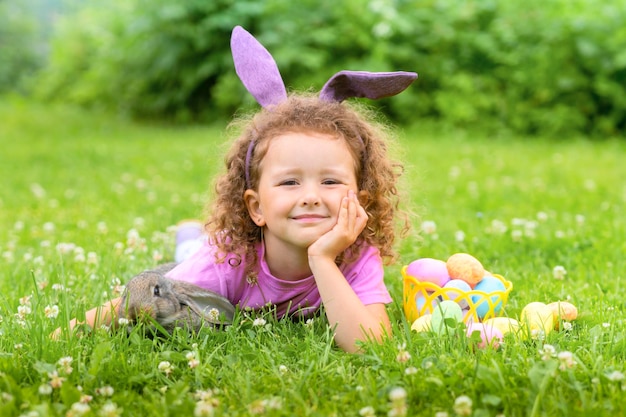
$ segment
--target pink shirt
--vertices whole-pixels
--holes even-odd
[[[269,305],[275,306],[278,318],[296,312],[307,316],[318,310],[321,304],[321,299],[313,276],[295,281],[280,280],[271,274],[264,258],[264,245],[258,244],[260,267],[256,284],[247,283],[243,264],[232,266],[228,261],[231,257],[220,263],[216,263],[214,255],[215,247],[206,242],[199,250],[168,273],[167,277],[177,280],[185,281],[220,294],[242,309],[248,307],[256,310]],[[363,250],[359,259],[348,265],[341,265],[340,269],[348,282],[364,305],[379,303],[389,304],[392,300],[383,280],[384,274],[381,257],[377,248],[369,246]]]

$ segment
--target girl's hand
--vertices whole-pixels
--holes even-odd
[[[337,224],[329,231],[308,247],[308,257],[326,257],[334,259],[345,250],[353,244],[364,229],[367,223],[368,217],[364,209],[360,204],[354,191],[349,190],[347,196],[343,198],[342,202],[338,215]]]

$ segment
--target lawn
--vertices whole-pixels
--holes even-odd
[[[228,331],[204,331],[192,336],[180,332],[167,339],[148,339],[139,333],[99,329],[55,341],[47,337],[54,329],[113,296],[130,277],[144,269],[173,258],[173,226],[181,219],[202,217],[204,201],[211,197],[213,176],[220,170],[228,138],[222,125],[182,127],[133,123],[121,118],[59,106],[49,106],[12,99],[0,103],[0,416],[143,416],[148,415],[195,416],[375,416],[612,416],[626,413],[626,397],[623,280],[626,269],[626,142],[620,140],[593,141],[581,138],[548,138],[494,137],[420,125],[400,131],[393,153],[405,162],[404,208],[414,213],[412,234],[399,242],[400,260],[386,269],[386,280],[395,301],[389,308],[395,336],[381,345],[365,344],[361,355],[346,354],[333,345],[331,332],[322,317],[303,323],[239,313]],[[413,332],[403,315],[400,267],[418,258],[430,257],[444,260],[456,251],[474,254],[488,269],[506,277],[514,286],[503,314],[516,318],[527,302],[568,300],[578,307],[579,316],[570,327],[533,340],[508,335],[499,348],[475,349],[467,338]]]

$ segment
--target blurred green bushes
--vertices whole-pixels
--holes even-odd
[[[42,52],[38,43],[37,19],[32,14],[33,4],[31,0],[12,1],[8,0],[0,0],[0,93],[12,91],[24,91],[32,76],[42,66]]]
[[[273,53],[288,88],[318,90],[335,71],[346,69],[378,71],[415,70],[421,78],[404,94],[378,103],[391,118],[402,123],[417,123],[426,119],[436,119],[455,126],[503,129],[525,134],[551,134],[578,133],[604,135],[621,134],[626,123],[626,1],[598,2],[591,0],[301,0],[247,0],[88,0],[85,5],[59,21],[49,62],[32,90],[39,96],[121,111],[138,117],[161,118],[183,121],[230,117],[236,109],[255,105],[236,78],[229,50],[230,30],[239,23],[251,32]]]

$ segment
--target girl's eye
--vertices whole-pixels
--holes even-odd
[[[323,183],[321,184],[326,185],[335,185],[341,183],[337,180],[333,179],[327,179],[321,182]]]
[[[281,182],[280,181],[280,185],[285,186],[290,186],[297,185],[297,181],[295,180],[285,180]]]

